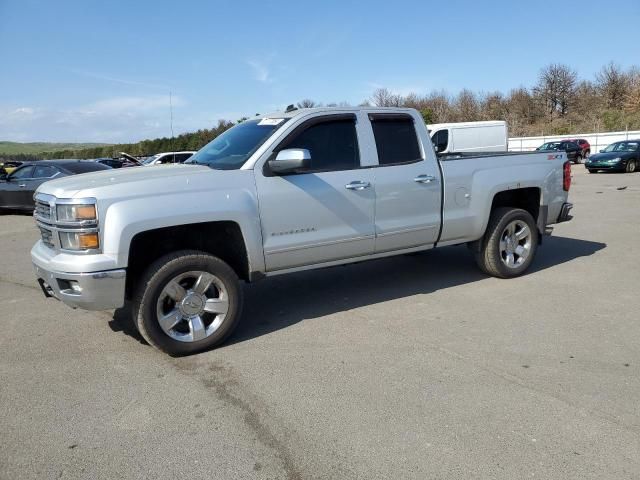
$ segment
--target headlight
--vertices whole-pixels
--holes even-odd
[[[91,204],[62,204],[57,206],[57,220],[64,222],[77,222],[97,219],[95,205]]]
[[[99,237],[97,232],[88,233],[74,232],[69,232],[59,231],[61,248],[68,250],[80,250],[99,249]]]
[[[621,157],[617,157],[612,159],[607,160],[608,163],[616,163],[622,160]]]

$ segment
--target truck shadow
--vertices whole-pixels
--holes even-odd
[[[229,345],[259,337],[296,324],[302,321],[392,300],[436,291],[470,283],[488,278],[476,266],[471,252],[464,246],[452,246],[416,254],[393,257],[349,265],[296,273],[268,279],[245,287],[245,307],[242,320],[236,330],[225,343]],[[529,274],[544,270],[582,257],[589,256],[606,247],[604,243],[561,237],[547,237],[539,250]],[[109,325],[112,330],[122,332],[144,343],[132,322],[129,308],[117,309]]]
[[[464,246],[453,246],[417,254],[392,257],[358,264],[297,273],[273,278],[248,286],[245,290],[245,308],[242,321],[226,344],[231,344],[255,338],[290,326],[305,320],[419,294],[426,294],[488,278],[477,267],[470,251]],[[604,243],[561,237],[547,237],[538,252],[529,274],[571,261],[580,257],[589,256],[606,247]]]

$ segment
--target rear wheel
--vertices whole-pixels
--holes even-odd
[[[597,173],[597,170],[593,169],[588,169],[589,173]]]
[[[631,160],[627,163],[626,168],[626,173],[632,173],[636,171],[636,164],[635,160]]]
[[[484,238],[482,239],[480,251],[476,255],[476,261],[482,270],[490,275],[501,278],[509,278],[518,276],[525,272],[532,262],[536,252],[538,243],[538,234],[535,221],[529,212],[521,209],[502,207],[494,210],[491,215]]]
[[[162,257],[151,265],[140,282],[133,304],[134,321],[140,333],[149,344],[171,355],[187,355],[215,347],[222,343],[237,325],[242,310],[242,290],[238,277],[231,267],[217,257],[199,251],[181,251]]]
[[[576,164],[582,164],[583,162],[583,157],[581,155],[577,155],[575,161]]]

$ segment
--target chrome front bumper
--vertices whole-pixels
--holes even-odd
[[[56,298],[72,308],[80,308],[88,310],[108,310],[123,307],[125,295],[126,270],[122,269],[87,273],[67,273],[51,271],[33,263],[37,278],[45,296]]]

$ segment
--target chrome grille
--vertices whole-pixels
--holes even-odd
[[[51,219],[51,209],[49,204],[38,200],[36,200],[35,205],[35,215],[43,219]]]
[[[41,226],[38,227],[41,233],[41,237],[44,244],[50,248],[54,248],[53,237],[53,233],[52,231]]]

